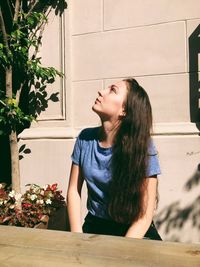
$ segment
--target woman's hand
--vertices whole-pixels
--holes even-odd
[[[154,177],[145,178],[145,180],[147,184],[146,191],[144,197],[144,204],[146,208],[146,211],[144,215],[130,226],[125,236],[127,237],[138,238],[143,238],[149,227],[152,221],[156,205],[157,187],[157,180],[156,176]]]

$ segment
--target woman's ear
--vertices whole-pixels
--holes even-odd
[[[123,119],[126,115],[126,112],[123,110],[121,114],[119,115],[119,119]]]

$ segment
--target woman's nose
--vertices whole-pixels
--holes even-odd
[[[98,91],[99,96],[104,96],[106,93],[107,95],[108,89],[102,89]]]
[[[99,96],[100,96],[104,95],[102,94],[102,90],[99,90],[98,92]]]

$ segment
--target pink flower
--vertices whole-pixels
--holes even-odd
[[[2,188],[0,188],[0,224],[13,225],[29,227],[33,227],[40,222],[45,218],[52,215],[54,211],[65,204],[64,199],[60,192],[57,188],[57,183],[51,185],[47,185],[43,188],[37,185],[33,184],[28,184],[29,187],[23,195],[17,193],[13,190],[3,184]]]
[[[56,183],[52,185],[51,186],[51,190],[55,191],[57,188],[57,183]]]
[[[23,203],[22,206],[26,208],[31,207],[33,205],[29,203]]]

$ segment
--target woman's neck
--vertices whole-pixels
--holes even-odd
[[[119,126],[119,122],[111,123],[113,122],[108,121],[104,121],[103,123],[102,121],[102,126],[100,127],[99,134],[99,142],[102,147],[107,148],[112,146],[114,142],[114,140],[117,130]]]

